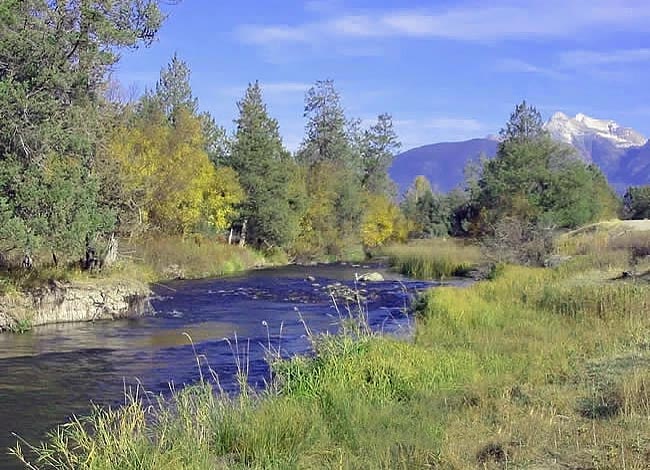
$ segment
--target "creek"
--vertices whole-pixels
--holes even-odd
[[[330,295],[331,285],[338,291],[349,289],[358,290],[364,297],[363,305],[372,328],[396,335],[410,335],[412,321],[407,312],[413,295],[437,283],[409,280],[388,271],[379,265],[355,265],[342,263],[333,265],[293,266],[255,271],[224,278],[171,282],[156,286],[152,304],[155,314],[135,319],[41,326],[23,335],[0,334],[0,470],[22,468],[6,451],[17,442],[12,432],[31,443],[41,442],[47,432],[75,415],[87,414],[93,404],[117,406],[124,401],[124,391],[141,385],[145,390],[158,394],[168,393],[172,382],[176,387],[197,382],[200,378],[196,357],[202,357],[203,373],[208,375],[208,366],[215,372],[222,388],[229,392],[236,392],[237,359],[247,369],[250,386],[263,388],[270,375],[264,353],[270,348],[281,351],[283,356],[309,353],[310,345],[305,329],[306,324],[313,333],[336,332],[341,317],[348,314],[345,302],[338,298],[338,310]],[[385,281],[363,283],[357,282],[354,275],[379,270]]]

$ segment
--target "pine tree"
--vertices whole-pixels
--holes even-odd
[[[394,184],[388,175],[388,170],[392,163],[394,155],[399,151],[401,145],[393,126],[392,117],[388,114],[382,114],[377,117],[377,122],[368,129],[363,132],[363,137],[361,149],[361,158],[363,170],[362,177],[362,187],[369,192],[377,194],[391,194],[395,192]]]
[[[238,103],[239,117],[235,120],[236,130],[229,162],[240,176],[240,181],[246,193],[247,198],[241,210],[241,217],[247,221],[247,238],[253,241],[256,245],[265,247],[276,246],[287,247],[296,236],[300,214],[301,201],[295,198],[291,189],[291,172],[295,170],[295,165],[289,154],[283,147],[277,121],[269,116],[259,83],[255,83],[249,85],[242,100]]]
[[[166,68],[163,68],[160,73],[160,78],[156,84],[154,97],[165,114],[173,120],[173,116],[182,106],[192,114],[197,114],[198,110],[198,100],[192,95],[192,91],[190,83],[190,70],[186,62],[179,58],[179,56],[175,53]]]
[[[49,2],[34,0],[8,0],[0,3],[0,23],[2,27],[0,38],[0,166],[0,201],[4,201],[3,214],[11,213],[10,222],[23,227],[27,237],[17,237],[15,249],[25,251],[40,248],[53,252],[54,259],[75,258],[83,251],[86,240],[112,227],[114,214],[100,205],[99,188],[96,166],[97,151],[104,139],[112,109],[104,102],[103,93],[107,71],[117,61],[119,49],[151,43],[163,18],[155,2],[148,0],[117,0],[109,1]]]

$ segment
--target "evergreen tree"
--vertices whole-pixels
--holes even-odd
[[[317,82],[307,93],[305,98],[306,136],[297,157],[307,168],[307,178],[310,195],[309,207],[306,216],[312,218],[302,223],[303,231],[302,236],[304,244],[315,246],[330,254],[339,255],[345,244],[358,242],[362,208],[361,167],[360,155],[354,148],[348,122],[346,118],[340,101],[340,97],[331,80]]]
[[[626,192],[623,198],[623,216],[627,219],[650,219],[650,185],[645,186],[629,187]]]
[[[362,187],[369,192],[377,194],[391,194],[395,192],[394,184],[390,179],[388,175],[388,170],[392,163],[394,155],[399,151],[401,145],[393,126],[392,117],[388,114],[382,114],[377,117],[377,122],[368,129],[363,132],[363,137],[361,150],[362,172]]]
[[[335,88],[332,80],[316,81],[314,86],[308,90],[305,99],[304,116],[307,120],[306,129],[306,136],[299,153],[301,160],[309,165],[314,165],[324,161],[338,163],[353,166],[355,154],[351,146],[347,128],[347,122],[338,91]]]
[[[293,194],[291,183],[291,173],[295,171],[295,165],[287,151],[283,148],[277,121],[269,116],[263,98],[259,82],[249,85],[243,98],[238,104],[239,116],[235,122],[237,127],[232,147],[230,163],[240,176],[240,181],[248,197],[241,210],[241,217],[247,220],[248,237],[257,245],[266,247],[279,246],[287,247],[296,236],[300,214],[301,201]]]
[[[577,158],[573,147],[553,141],[543,129],[538,112],[524,102],[516,108],[501,134],[503,138],[495,158],[485,162],[478,184],[477,205],[482,218],[483,230],[489,230],[499,220],[505,217],[513,218],[529,224],[547,227],[574,227],[599,219],[616,206],[615,197],[601,172],[594,167],[589,167]]]
[[[87,239],[111,228],[114,214],[99,205],[99,183],[96,166],[97,151],[105,136],[106,122],[113,110],[102,99],[106,73],[116,61],[119,49],[150,43],[160,26],[162,16],[155,2],[146,0],[113,0],[69,2],[47,2],[35,0],[8,0],[0,4],[0,23],[2,27],[0,42],[0,198],[3,213],[27,235],[18,237],[14,248],[25,251],[40,248],[51,251],[55,259],[80,256]]]
[[[525,99],[521,104],[517,105],[505,127],[500,132],[500,136],[502,141],[502,145],[514,142],[527,142],[534,141],[546,135],[546,131],[544,130],[542,117],[535,107],[527,105]]]
[[[190,82],[190,70],[186,62],[179,58],[176,52],[167,66],[161,70],[159,79],[155,87],[155,99],[165,114],[169,117],[173,119],[173,115],[182,107],[186,109],[192,114],[198,114],[198,100],[192,94]]]

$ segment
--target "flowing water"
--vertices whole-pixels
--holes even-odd
[[[341,314],[346,315],[345,306],[335,309],[327,287],[338,283],[337,289],[351,288],[360,290],[364,297],[370,323],[373,328],[396,334],[409,334],[410,322],[406,308],[415,292],[430,287],[435,283],[407,280],[373,266],[338,265],[297,266],[255,271],[236,276],[216,279],[173,282],[158,286],[153,301],[154,315],[131,320],[54,325],[37,328],[24,335],[0,334],[0,469],[22,468],[5,451],[17,441],[12,432],[33,443],[41,441],[47,431],[66,421],[70,416],[87,414],[92,404],[117,405],[123,400],[125,390],[140,383],[148,392],[167,393],[171,382],[178,385],[195,383],[200,378],[196,356],[204,357],[204,373],[209,367],[216,372],[221,386],[228,391],[235,391],[236,357],[247,367],[251,385],[260,388],[268,378],[268,368],[264,358],[269,345],[287,355],[309,353],[309,344],[301,318],[313,332],[335,331]],[[363,284],[355,282],[355,274],[378,270],[383,273],[386,281]]]

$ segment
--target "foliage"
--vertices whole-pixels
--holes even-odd
[[[289,247],[297,235],[299,221],[304,204],[303,197],[292,184],[292,175],[296,173],[296,164],[283,147],[277,121],[269,117],[258,82],[249,85],[244,97],[238,104],[240,114],[236,122],[237,128],[229,162],[240,176],[240,180],[247,196],[242,208],[240,217],[247,221],[248,232],[246,236],[257,246],[276,246]]]
[[[623,198],[623,202],[624,206],[623,211],[624,218],[629,219],[650,219],[650,185],[645,186],[629,187],[627,190]]]
[[[130,0],[91,2],[70,2],[64,8],[53,2],[12,0],[0,4],[2,31],[0,42],[0,195],[3,216],[17,231],[11,247],[26,252],[42,248],[64,261],[78,257],[88,239],[112,228],[113,212],[99,205],[99,192],[95,156],[103,138],[104,125],[111,110],[102,97],[106,73],[117,60],[118,50],[152,42],[163,19],[154,1]]]
[[[535,107],[528,105],[525,100],[516,106],[504,128],[500,131],[501,145],[516,142],[520,143],[536,141],[548,135],[544,129],[542,117]]]
[[[196,115],[198,111],[198,100],[192,94],[190,83],[190,70],[186,63],[175,53],[166,68],[163,68],[160,73],[160,77],[155,88],[155,93],[148,99],[152,99],[165,115],[173,119],[174,115],[183,108],[192,115]]]
[[[361,225],[361,240],[365,247],[370,248],[374,248],[382,245],[391,240],[405,241],[405,234],[403,229],[405,225],[402,215],[398,206],[385,195],[369,194],[366,198],[365,205],[366,209],[364,213]]]
[[[354,143],[356,132],[351,132],[340,101],[340,97],[331,80],[317,82],[307,93],[305,99],[306,135],[296,158],[306,169],[305,177],[308,201],[307,207],[300,223],[300,230],[294,246],[294,250],[305,253],[340,256],[345,245],[353,245],[358,241],[362,212],[361,157]]]
[[[456,194],[444,195],[432,191],[429,181],[423,176],[417,176],[406,194],[401,206],[405,216],[410,222],[412,238],[428,238],[446,236],[451,232],[452,226],[452,212],[454,205]]]
[[[226,167],[216,167],[211,163],[205,150],[200,119],[184,108],[176,110],[174,123],[169,122],[162,113],[152,114],[135,120],[130,126],[121,128],[115,133],[110,154],[118,162],[120,179],[124,188],[125,204],[138,215],[138,222],[150,224],[164,233],[173,234],[183,234],[196,230],[204,223],[214,230],[225,230],[235,216],[234,206],[242,200],[243,195],[235,173]]]
[[[361,186],[370,193],[391,195],[395,192],[394,185],[388,176],[388,172],[395,154],[399,151],[401,144],[393,127],[392,117],[388,114],[380,114],[377,118],[377,122],[362,132],[360,147],[362,169]]]
[[[574,149],[552,140],[542,128],[539,113],[524,102],[517,107],[502,132],[503,140],[494,159],[485,161],[471,200],[465,207],[463,216],[473,224],[475,229],[492,240],[510,247],[517,247],[522,243],[537,243],[539,233],[560,228],[574,228],[590,222],[613,216],[617,210],[618,204],[617,199],[602,173],[594,166],[589,166],[577,159]]]

